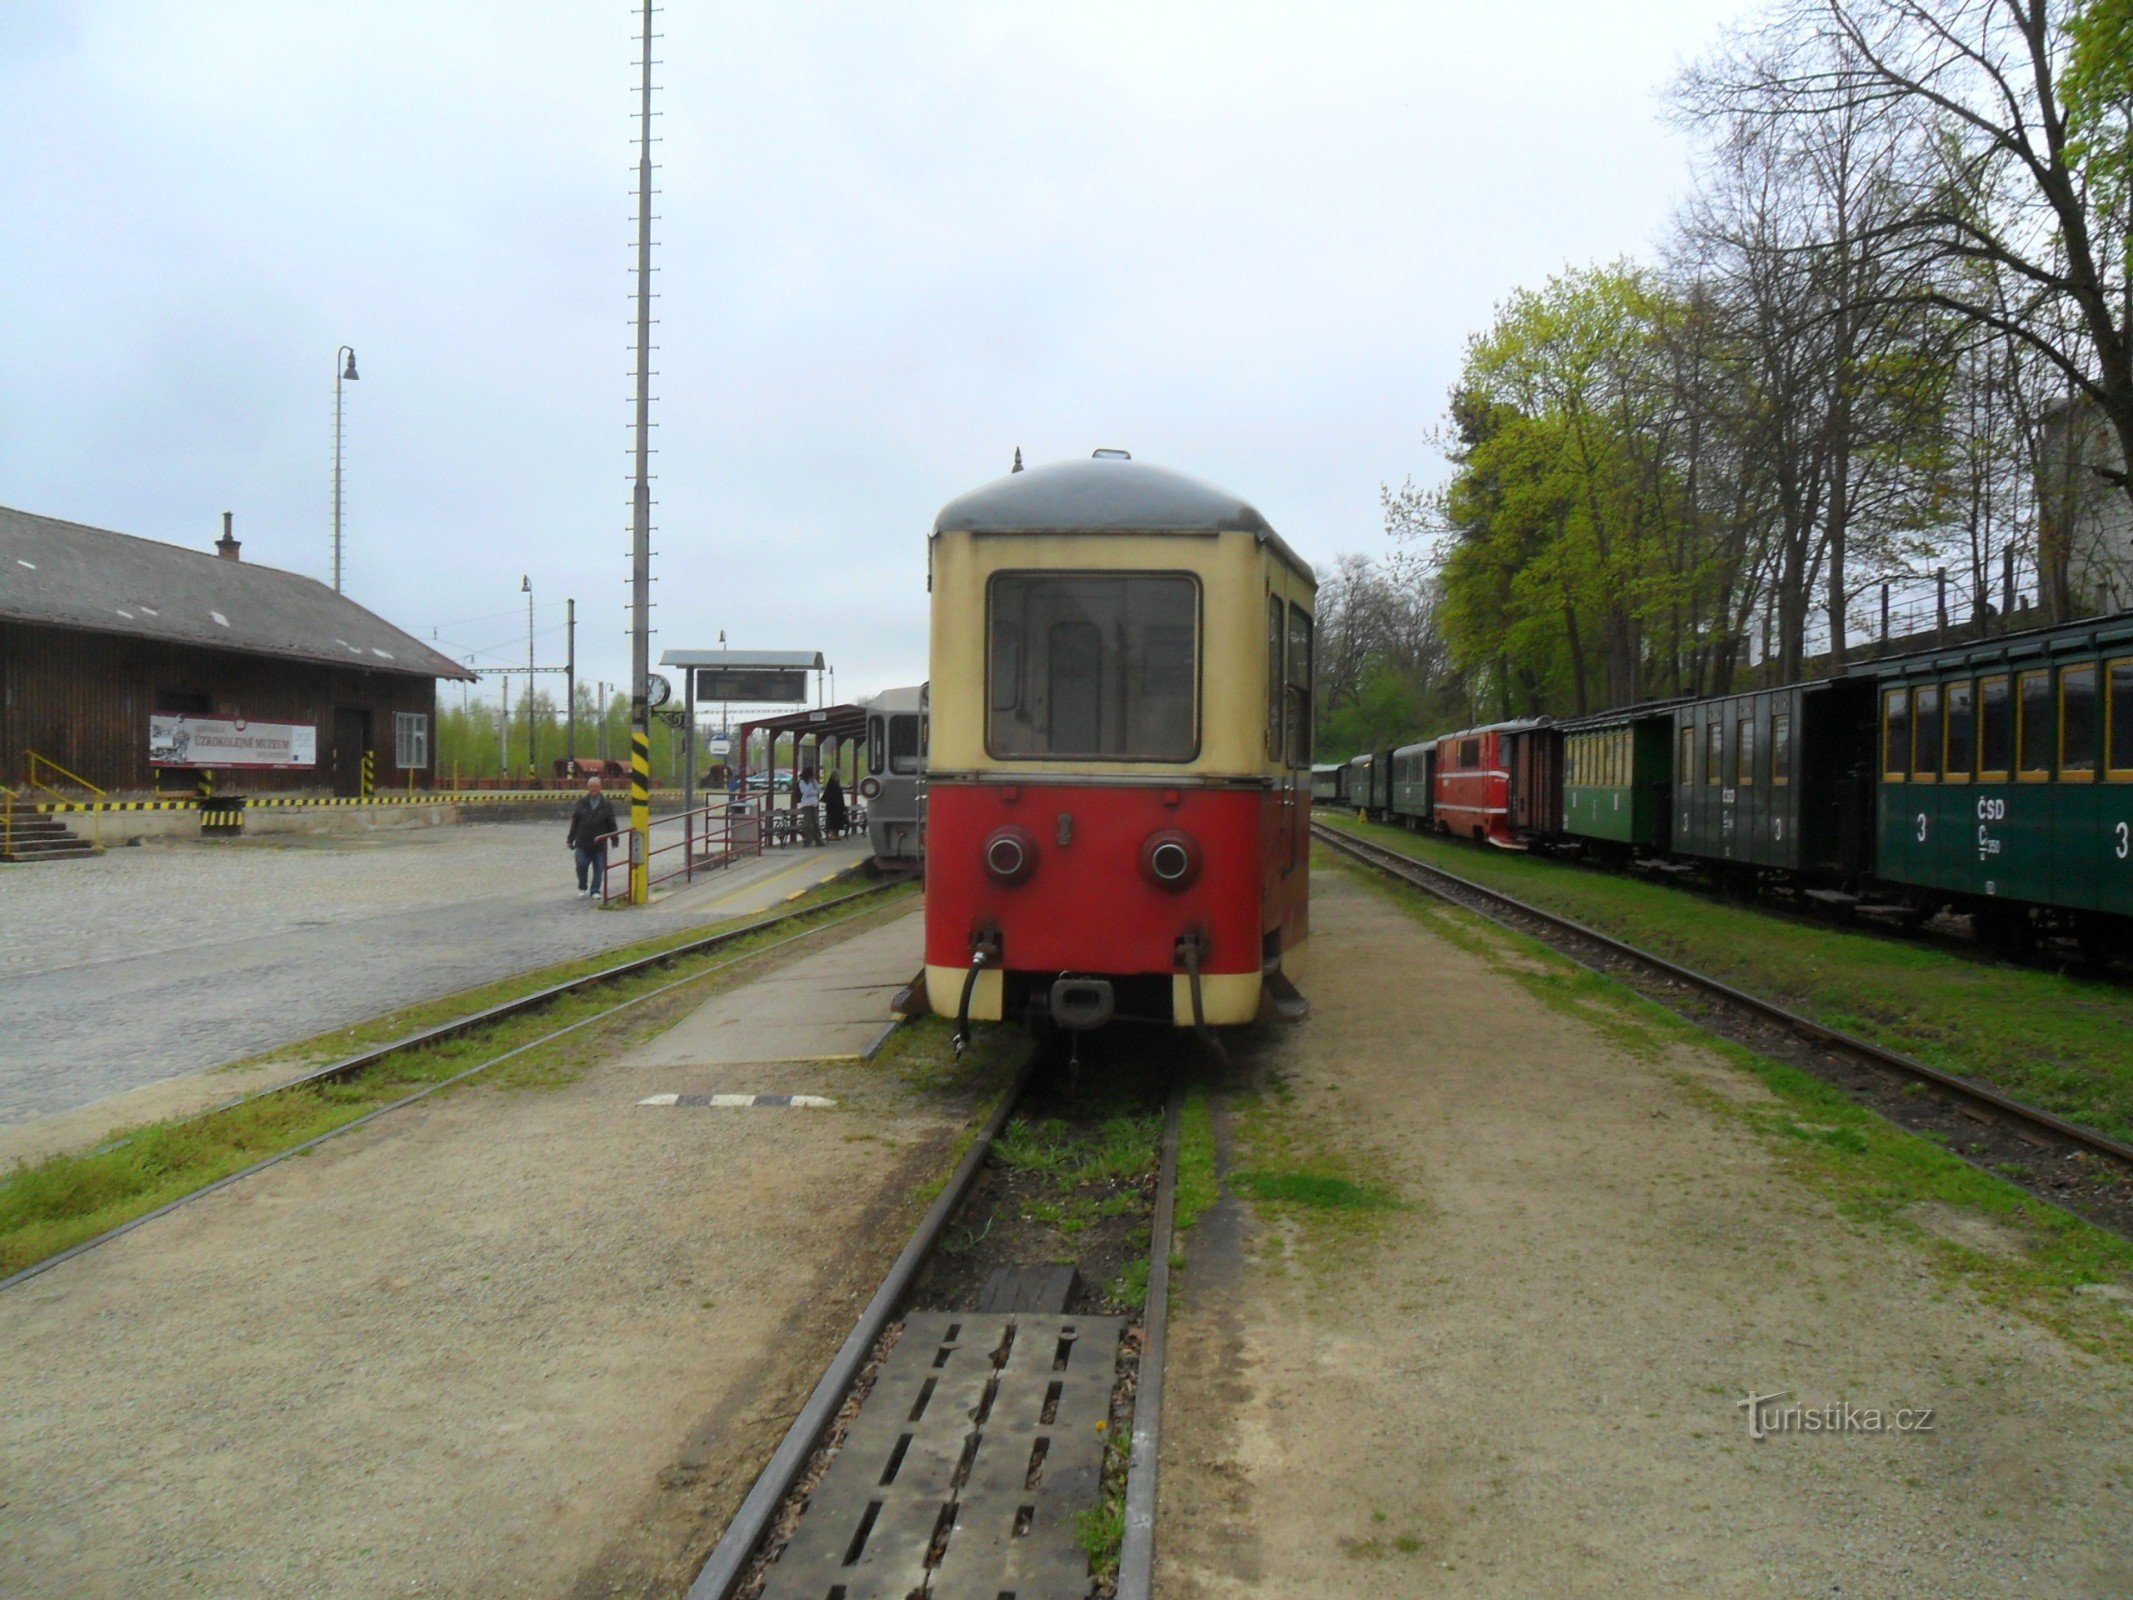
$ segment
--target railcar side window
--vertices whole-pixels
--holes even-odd
[[[885,730],[886,720],[883,716],[873,716],[868,719],[868,738],[867,757],[869,775],[880,776],[887,770],[886,765]]]
[[[1287,671],[1287,712],[1288,764],[1296,769],[1310,764],[1313,739],[1314,664],[1313,657],[1313,619],[1301,607],[1291,604],[1288,611]]]
[[[1979,709],[1979,776],[1982,781],[2006,782],[2011,769],[2013,722],[2008,678],[2002,674],[1980,679],[1978,687]]]
[[[2053,714],[2048,670],[2026,671],[2018,675],[2019,755],[2021,777],[2027,781],[2044,781],[2050,777],[2055,721]]]
[[[1283,663],[1284,607],[1280,597],[1270,595],[1268,601],[1267,646],[1267,715],[1268,719],[1266,749],[1269,759],[1279,761],[1283,756],[1283,709],[1284,667]]]
[[[1966,782],[1970,779],[1975,749],[1975,732],[1973,686],[1968,680],[1946,684],[1944,774],[1950,782]]]
[[[1911,771],[1914,781],[1933,782],[1937,779],[1940,756],[1941,726],[1941,693],[1939,685],[1918,686],[1913,693],[1913,756]]]
[[[1885,690],[1883,700],[1883,778],[1885,782],[1903,782],[1908,771],[1910,740],[1910,693],[1905,687]]]
[[[1723,723],[1717,718],[1723,715],[1721,711],[1714,713],[1714,718],[1706,727],[1705,780],[1706,786],[1718,786],[1722,783],[1724,766],[1723,759]]]
[[[2107,765],[2110,777],[2117,780],[2133,779],[2133,659],[2110,662],[2108,685],[2108,740]]]
[[[1736,781],[1739,786],[1748,787],[1754,784],[1755,737],[1756,731],[1752,708],[1744,707],[1737,731]]]
[[[1773,714],[1771,721],[1771,782],[1773,786],[1785,786],[1790,784],[1791,750],[1790,713]]]
[[[2083,782],[2092,780],[2096,766],[2098,722],[2097,691],[2097,669],[2093,664],[2065,668],[2061,674],[2061,712],[2060,773],[2062,780]]]
[[[1065,756],[1104,759],[1187,761],[1196,754],[1199,586],[1188,573],[996,573],[989,585],[988,750],[995,757]]]
[[[1684,787],[1692,786],[1694,782],[1695,739],[1693,726],[1685,724],[1680,728],[1678,742],[1679,746],[1676,777],[1677,785]]]
[[[1481,741],[1477,738],[1462,740],[1459,749],[1458,765],[1463,769],[1474,769],[1480,766]]]

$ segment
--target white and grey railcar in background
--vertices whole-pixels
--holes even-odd
[[[917,869],[923,862],[925,825],[925,751],[926,685],[884,690],[867,707],[866,773],[858,787],[867,807],[869,837],[876,863],[886,868]]]

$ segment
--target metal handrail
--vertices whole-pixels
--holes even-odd
[[[57,796],[62,792],[53,785],[42,781],[39,775],[40,769],[48,769],[60,778],[101,798],[107,795],[106,790],[35,751],[28,751],[26,782],[29,786]]]
[[[646,864],[646,889],[678,879],[691,882],[699,869],[708,870],[729,866],[738,856],[762,854],[764,830],[760,816],[747,802],[724,803],[711,800],[693,810],[658,818],[649,825]],[[599,839],[602,856],[602,907],[629,897],[628,830],[620,829]],[[622,880],[617,884],[610,844],[624,840]],[[682,853],[680,861],[654,871],[652,859],[678,850]],[[678,835],[662,843],[651,843],[663,828]]]

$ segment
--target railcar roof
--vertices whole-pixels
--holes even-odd
[[[1438,743],[1496,732],[1516,732],[1552,725],[1551,719],[1542,717],[1519,719],[1467,728],[1436,736],[1431,742]]]
[[[2133,637],[2133,612],[2119,612],[2064,623],[2021,630],[1984,639],[1942,645],[1850,664],[1847,677],[1874,677],[1930,671],[1941,663],[1952,665],[1965,660],[2020,655],[2040,655],[2059,650],[2072,650],[2116,644]]]
[[[1292,570],[1316,583],[1311,568],[1290,549],[1256,508],[1228,491],[1181,472],[1114,456],[1045,464],[1003,476],[952,499],[937,516],[933,532],[978,534],[1045,533],[1196,535],[1242,532],[1273,548]]]

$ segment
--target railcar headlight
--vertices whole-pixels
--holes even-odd
[[[881,791],[881,785],[879,779],[871,775],[862,779],[858,786],[858,791],[861,797],[870,800],[877,798]]]
[[[986,840],[982,853],[985,870],[995,881],[1008,886],[1020,884],[1034,872],[1038,859],[1037,841],[1026,829],[1011,825],[997,829]]]
[[[1144,876],[1158,887],[1175,892],[1184,890],[1197,879],[1201,866],[1201,852],[1197,841],[1190,835],[1179,829],[1162,829],[1149,836],[1142,847],[1140,860]]]

